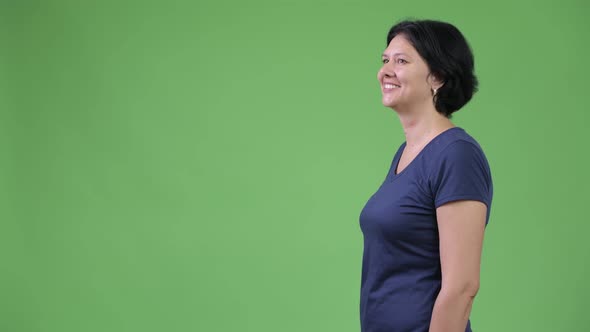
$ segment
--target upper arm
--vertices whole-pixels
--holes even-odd
[[[486,158],[481,149],[471,143],[463,141],[457,141],[447,147],[443,152],[439,162],[433,166],[432,174],[429,179],[430,187],[434,200],[434,204],[436,208],[448,203],[462,200],[479,201],[485,204],[488,209],[490,208],[493,194],[493,188],[490,169]],[[487,224],[489,216],[487,209],[486,223]]]
[[[451,201],[440,206],[436,210],[439,233],[439,243],[442,278],[442,288],[452,292],[477,292],[479,284],[481,257],[486,220],[487,206],[482,201],[468,200]]]
[[[489,166],[482,150],[473,143],[462,141],[457,141],[446,147],[430,179],[431,188],[436,209],[442,277],[442,286],[446,291],[457,292],[476,292],[479,287],[480,265],[483,242],[484,230],[489,217],[489,209],[492,201],[493,189]]]

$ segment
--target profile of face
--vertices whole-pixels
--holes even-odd
[[[381,85],[382,97],[382,101],[385,106],[398,110],[412,109],[428,103],[433,103],[433,89],[437,89],[442,85],[431,75],[427,64],[408,40],[402,34],[398,34],[393,38],[384,52],[382,58],[383,65],[378,72],[377,77]]]

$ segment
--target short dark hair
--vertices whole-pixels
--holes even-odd
[[[425,61],[434,76],[444,81],[444,85],[437,91],[435,98],[435,107],[438,112],[450,118],[452,113],[457,111],[467,103],[478,89],[478,80],[474,73],[474,59],[470,46],[460,31],[453,25],[445,22],[430,20],[404,20],[391,27],[387,36],[387,46],[396,35],[401,34],[409,41]]]

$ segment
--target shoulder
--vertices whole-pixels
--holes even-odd
[[[459,164],[472,164],[474,160],[487,165],[487,159],[483,150],[478,142],[462,128],[456,127],[447,132],[432,148],[429,152],[428,164],[430,169],[430,174],[448,166],[449,163],[454,165]]]
[[[479,144],[476,139],[463,129],[459,127],[455,127],[453,131],[446,135],[444,139],[439,146],[440,151],[444,151],[456,149],[473,149],[482,150]]]
[[[436,206],[439,206],[453,200],[464,199],[469,199],[482,201],[489,206],[493,193],[493,188],[491,171],[485,155],[477,141],[468,135],[464,134],[450,139],[443,145],[432,161],[428,179],[429,184],[435,198]]]
[[[438,164],[440,167],[442,163],[446,163],[450,162],[455,163],[460,163],[464,161],[467,161],[472,158],[477,158],[488,163],[484,152],[480,145],[473,139],[458,139],[448,143],[444,148],[439,151],[437,158],[439,162]]]

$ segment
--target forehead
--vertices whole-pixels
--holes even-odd
[[[392,39],[387,47],[384,52],[385,54],[390,56],[397,53],[403,53],[407,55],[417,55],[417,52],[410,42],[402,34],[398,34]]]

